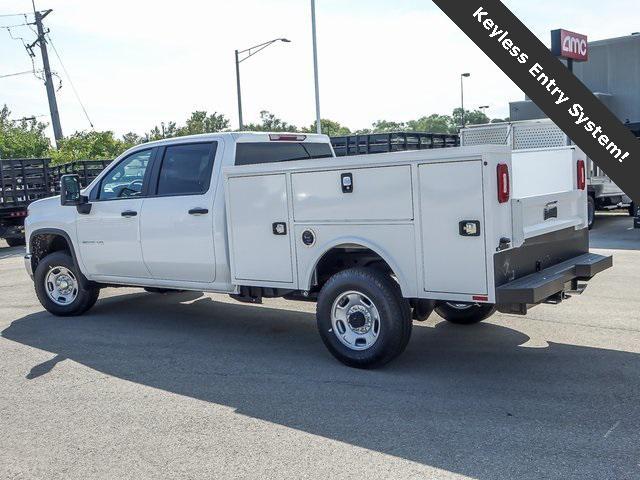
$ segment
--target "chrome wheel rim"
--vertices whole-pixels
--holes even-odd
[[[77,298],[79,289],[77,278],[73,272],[67,268],[62,266],[57,266],[50,269],[45,279],[45,289],[49,298],[57,305],[64,306],[71,304]]]
[[[341,343],[352,350],[361,351],[372,347],[379,338],[381,326],[380,315],[374,303],[363,293],[356,291],[347,291],[338,296],[334,302],[331,311],[332,331]]]

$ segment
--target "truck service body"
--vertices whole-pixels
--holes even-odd
[[[471,125],[461,130],[460,135],[461,145],[466,146],[491,144],[508,145],[513,149],[513,159],[521,155],[531,157],[528,153],[537,152],[533,161],[528,165],[539,173],[535,176],[547,176],[556,171],[554,165],[544,160],[553,157],[553,152],[573,144],[564,132],[549,119],[539,119],[487,124]],[[574,145],[575,151],[586,161],[586,167],[588,214],[589,229],[594,225],[596,210],[608,210],[620,207],[628,208],[630,215],[634,215],[634,206],[631,199],[596,165],[579,148]],[[532,180],[529,185],[538,185],[537,180]],[[613,153],[618,154],[618,150]]]
[[[514,177],[510,148],[487,145],[335,158],[328,137],[318,135],[243,133],[226,133],[177,138],[138,146],[119,157],[81,193],[77,177],[62,177],[62,196],[32,203],[28,215],[26,269],[32,274],[40,302],[55,315],[80,315],[95,303],[100,288],[109,285],[141,286],[151,290],[190,290],[225,293],[243,302],[260,302],[264,296],[318,301],[318,324],[321,336],[331,353],[346,364],[358,367],[376,367],[399,355],[409,340],[412,319],[425,320],[434,308],[446,319],[458,323],[475,323],[500,310],[524,315],[533,304],[561,301],[567,291],[582,291],[578,283],[611,266],[611,258],[589,253],[585,184],[580,182],[581,167],[570,158],[559,172],[565,182],[527,193],[524,178]]]

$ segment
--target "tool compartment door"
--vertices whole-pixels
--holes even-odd
[[[472,161],[425,164],[419,166],[419,173],[424,286],[424,291],[456,294],[487,295],[487,284],[484,210],[483,201],[483,173],[481,160]],[[464,229],[468,223],[478,222],[479,230],[478,235],[473,235],[473,228],[467,228],[468,234]]]
[[[411,167],[407,165],[399,166],[377,167],[298,173],[292,174],[294,215],[297,222],[321,221],[339,222],[376,221],[413,221],[413,212],[411,174]]]
[[[293,282],[292,254],[290,241],[291,229],[288,216],[288,206],[286,180],[285,174],[277,174],[229,178],[227,185],[228,192],[229,226],[231,237],[232,275],[236,281],[256,281],[288,284]]]

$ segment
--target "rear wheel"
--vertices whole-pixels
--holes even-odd
[[[70,255],[65,252],[55,252],[42,259],[39,263],[34,274],[34,281],[37,297],[44,308],[51,313],[58,316],[73,316],[80,315],[90,309],[97,301],[99,294],[98,288],[84,286],[81,278],[81,274],[75,265]]]
[[[15,237],[13,238],[6,238],[5,240],[7,244],[11,247],[13,247],[25,245],[25,238],[23,237]]]
[[[467,325],[477,323],[488,318],[494,314],[496,310],[496,306],[492,304],[464,303],[463,302],[441,302],[435,309],[439,316],[452,323]]]
[[[322,340],[331,353],[339,360],[349,366],[360,368],[375,368],[383,365],[399,355],[405,348],[410,337],[412,326],[408,301],[402,297],[395,281],[385,273],[367,268],[353,268],[338,273],[329,279],[320,292],[317,305],[317,323]]]
[[[587,198],[588,214],[588,229],[590,230],[593,228],[595,219],[595,208],[596,208],[594,199],[590,194]]]

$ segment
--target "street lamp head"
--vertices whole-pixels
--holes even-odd
[[[279,40],[285,43],[291,43],[291,40],[284,38],[283,38],[279,39]]]
[[[479,109],[487,109],[491,106],[487,105],[482,105],[484,106],[479,106]]]
[[[464,77],[470,77],[471,74],[469,73],[462,73],[461,76]]]

